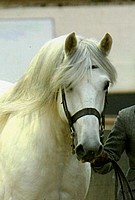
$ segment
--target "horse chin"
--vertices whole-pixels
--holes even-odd
[[[83,158],[78,158],[78,160],[82,163],[86,163],[87,162],[92,163],[96,160],[92,157],[92,158],[84,156]]]

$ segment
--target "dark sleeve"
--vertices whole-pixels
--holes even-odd
[[[125,125],[126,127],[125,118],[127,116],[125,116],[123,111],[120,111],[117,117],[113,127],[104,145],[104,150],[108,153],[110,157],[116,161],[118,161],[120,158],[122,154],[125,149],[126,141],[126,134]],[[105,174],[111,171],[112,170],[112,166],[111,163],[109,163],[95,169],[95,171],[101,174]]]
[[[122,154],[125,149],[126,145],[126,116],[125,116],[123,111],[120,111],[118,115],[114,125],[105,143],[104,147],[105,151],[107,151],[109,153],[110,157],[116,161],[118,161],[120,158]]]

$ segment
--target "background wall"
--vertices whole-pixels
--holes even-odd
[[[112,62],[115,66],[118,72],[118,80],[116,86],[110,91],[121,92],[135,92],[135,78],[134,80],[135,69],[135,23],[132,23],[135,16],[135,4],[131,5],[105,5],[93,6],[61,7],[44,7],[46,8],[34,7],[32,8],[24,7],[8,9],[1,9],[0,14],[0,19],[11,18],[37,18],[44,18],[44,19],[48,17],[53,19],[54,21],[55,36],[57,36],[68,33],[74,31],[78,34],[86,37],[90,37],[100,39],[107,31],[111,34],[113,38],[113,45],[112,50],[110,54],[110,58]]]
[[[0,20],[0,53],[1,57],[0,62],[0,80],[2,80],[12,82],[16,82],[22,75],[34,56],[44,43],[53,38],[54,38],[54,27],[53,20],[49,18],[43,19],[17,19],[13,18],[15,19],[6,19]]]
[[[43,7],[48,6],[65,6],[74,5],[72,6],[79,5],[89,5],[93,4],[106,3],[121,4],[130,3],[130,4],[134,2],[134,0],[11,0],[13,1],[9,0],[1,0],[0,3],[1,6],[3,7],[7,7],[24,6],[39,6]]]

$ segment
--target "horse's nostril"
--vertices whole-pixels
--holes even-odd
[[[82,157],[85,153],[83,146],[81,144],[77,146],[76,149],[76,154],[80,157]]]

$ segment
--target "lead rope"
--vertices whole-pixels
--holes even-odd
[[[118,188],[118,183],[120,183],[121,190],[122,192],[123,200],[129,200],[129,196],[130,196],[130,200],[134,200],[133,196],[132,191],[126,178],[122,170],[119,166],[114,160],[110,159],[109,160],[112,164],[115,174],[115,200],[117,200]],[[126,193],[124,192],[125,190],[126,192]]]

